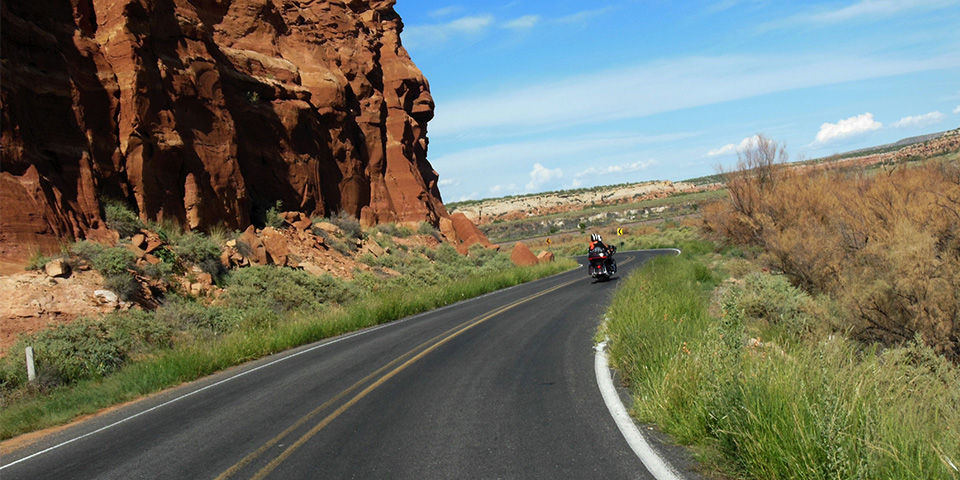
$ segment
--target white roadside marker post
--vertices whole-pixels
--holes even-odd
[[[33,382],[36,377],[35,365],[34,354],[33,348],[28,346],[25,350],[26,356],[26,362],[28,377],[28,382]]]

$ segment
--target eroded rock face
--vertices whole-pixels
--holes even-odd
[[[426,125],[434,113],[428,84],[400,44],[401,21],[390,0],[76,0],[69,2],[11,0],[0,3],[2,18],[2,164],[0,168],[0,245],[37,245],[52,250],[59,239],[111,239],[102,219],[100,199],[107,197],[125,200],[146,220],[176,219],[189,227],[203,229],[219,224],[235,230],[261,223],[265,211],[281,200],[284,209],[321,217],[343,209],[365,223],[438,221],[447,216],[437,188],[437,174],[427,161]]]

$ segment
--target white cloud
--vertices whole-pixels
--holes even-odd
[[[460,183],[459,179],[451,178],[447,179],[440,179],[437,183],[438,187],[452,186],[456,186],[460,184]]]
[[[867,113],[841,120],[835,124],[827,123],[822,124],[813,145],[822,145],[833,141],[856,136],[882,128],[882,124],[874,120],[872,113]]]
[[[479,36],[494,24],[494,17],[490,15],[478,15],[459,18],[446,23],[426,25],[418,25],[406,27],[402,34],[402,39],[407,49],[419,46],[429,46],[446,43],[454,38],[465,36]]]
[[[954,110],[953,108],[953,113],[956,114],[960,114],[960,105],[958,105]]]
[[[738,144],[728,144],[717,149],[710,150],[706,155],[710,157],[731,155],[741,151],[753,148],[757,144],[759,137],[756,135],[744,139]]]
[[[532,170],[529,175],[530,181],[526,186],[527,191],[535,191],[552,181],[563,177],[562,169],[548,169],[539,163],[535,163]]]
[[[632,161],[638,156],[638,150],[646,146],[690,138],[699,134],[686,132],[660,135],[646,135],[624,132],[613,131],[603,133],[562,137],[555,137],[519,142],[509,142],[468,149],[431,157],[430,162],[437,170],[458,178],[468,178],[478,164],[503,171],[518,165],[527,165],[531,162],[546,163],[553,163],[558,159],[569,159],[574,162],[592,158],[592,163],[602,162],[612,164],[624,157]]]
[[[802,14],[779,21],[775,21],[766,25],[762,29],[785,27],[800,24],[815,24],[826,25],[866,19],[881,18],[887,18],[906,15],[911,11],[926,11],[949,7],[956,4],[956,0],[915,0],[911,1],[899,0],[861,0],[853,4],[840,8],[829,10],[822,10],[815,12]]]
[[[462,11],[464,7],[458,6],[451,6],[447,7],[436,9],[429,12],[428,15],[434,18],[440,18],[456,14]]]
[[[489,194],[492,196],[498,196],[514,194],[519,193],[519,189],[518,185],[514,184],[507,184],[503,185],[496,185],[492,186],[489,190]]]
[[[630,173],[645,170],[656,163],[654,160],[647,160],[645,161],[638,161],[628,164],[611,165],[604,167],[590,167],[580,172],[575,175],[575,182],[579,185],[578,179],[589,177],[604,175]]]
[[[899,128],[916,128],[927,127],[941,122],[947,117],[939,111],[936,111],[921,115],[904,117],[893,124],[894,127]]]
[[[739,8],[745,5],[751,7],[760,4],[766,3],[767,0],[720,0],[706,7],[705,11],[710,14],[714,14],[726,11],[735,8]]]
[[[515,29],[528,29],[534,27],[538,23],[540,19],[540,15],[526,15],[510,21],[504,23],[503,26],[504,28]]]
[[[599,9],[586,10],[562,17],[555,20],[558,23],[571,25],[572,24],[583,24],[592,19],[603,15],[613,10],[612,6]]]
[[[956,66],[960,66],[960,54],[952,52],[949,56],[923,59],[897,60],[838,55],[693,57],[667,60],[566,78],[539,84],[517,85],[504,82],[511,86],[491,93],[459,98],[438,99],[435,119],[430,124],[431,139],[469,133],[476,136],[496,136],[513,135],[587,124],[643,117],[659,113],[741,99],[777,92]]]

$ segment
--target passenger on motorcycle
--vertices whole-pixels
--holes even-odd
[[[599,256],[600,251],[606,255],[606,259],[605,261],[607,269],[612,273],[616,272],[616,263],[612,256],[615,251],[615,248],[605,245],[602,241],[601,235],[595,233],[591,235],[590,242],[588,248],[588,255],[591,257]]]

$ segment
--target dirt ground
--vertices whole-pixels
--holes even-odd
[[[68,278],[53,278],[43,272],[25,271],[21,267],[18,273],[0,275],[0,298],[4,299],[0,305],[0,352],[4,352],[15,343],[19,333],[32,333],[48,327],[48,325],[72,321],[81,316],[97,316],[119,308],[119,303],[101,303],[93,293],[101,287],[103,280],[99,273],[92,271],[83,271],[73,272]]]

